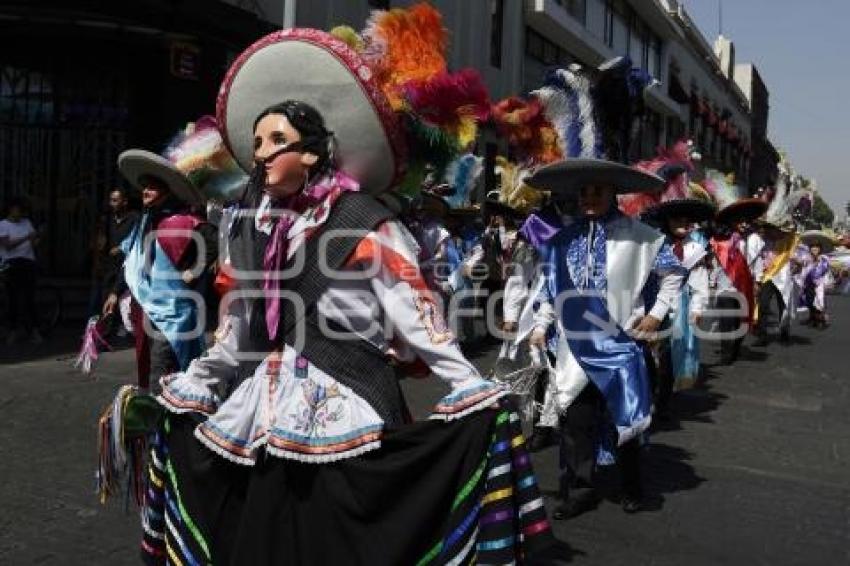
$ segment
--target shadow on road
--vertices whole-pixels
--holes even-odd
[[[681,448],[660,443],[653,442],[646,448],[643,460],[644,496],[644,510],[651,512],[661,511],[666,495],[695,489],[705,482],[705,478],[699,477],[690,462],[693,456],[689,451]]]

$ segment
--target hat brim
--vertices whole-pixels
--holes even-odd
[[[800,237],[800,241],[808,246],[815,245],[820,245],[822,253],[828,253],[835,249],[834,240],[822,232],[818,231],[806,231]]]
[[[745,198],[734,202],[719,210],[716,215],[716,219],[722,223],[728,223],[737,220],[750,222],[755,220],[764,214],[768,207],[766,202],[757,198]]]
[[[449,218],[464,219],[472,218],[481,216],[482,212],[480,208],[471,207],[469,208],[458,208],[449,210],[448,215]]]
[[[699,199],[688,198],[674,200],[663,202],[648,210],[646,214],[655,216],[659,218],[670,218],[683,217],[695,222],[702,222],[710,219],[715,216],[717,209],[713,204]]]
[[[175,197],[184,202],[191,205],[203,205],[206,200],[200,191],[190,182],[188,178],[167,159],[150,151],[138,149],[131,149],[121,153],[118,158],[118,167],[123,176],[138,190],[143,190],[142,179],[147,176],[155,177],[161,180]]]
[[[528,185],[540,190],[548,190],[554,193],[563,192],[576,192],[589,185],[613,187],[617,194],[624,194],[636,192],[647,192],[661,189],[665,183],[664,179],[656,175],[639,170],[620,163],[605,160],[585,158],[563,160],[547,165],[539,169],[525,181]]]
[[[237,58],[229,70],[222,84],[217,102],[217,116],[225,142],[241,167],[249,173],[254,165],[254,122],[263,111],[274,105],[290,100],[306,103],[316,109],[324,119],[326,128],[333,133],[337,143],[336,155],[338,168],[359,182],[363,190],[374,194],[391,188],[402,175],[405,162],[403,137],[397,119],[381,89],[373,78],[371,69],[348,45],[329,34],[318,30],[297,28],[278,31],[266,36],[251,46]]]
[[[430,193],[422,193],[419,208],[423,211],[438,218],[445,218],[448,214],[450,210],[450,205],[445,199],[437,195]]]
[[[508,205],[497,200],[488,200],[484,202],[483,211],[485,218],[486,218],[498,215],[515,219],[519,219],[527,216],[520,211]]]

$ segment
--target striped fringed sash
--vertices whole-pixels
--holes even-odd
[[[502,564],[521,563],[523,556],[532,550],[542,547],[552,541],[552,534],[529,454],[526,450],[519,415],[513,410],[501,410],[497,417],[490,448],[480,464],[456,496],[452,508],[450,534],[433,545],[427,554],[418,561],[419,566],[442,564]]]

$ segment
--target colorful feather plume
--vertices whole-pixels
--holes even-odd
[[[592,86],[592,92],[597,112],[597,119],[601,125],[604,149],[608,159],[624,162],[629,161],[632,144],[639,131],[639,118],[644,112],[644,98],[646,90],[658,84],[644,70],[633,67],[629,57],[618,57],[602,64],[598,69],[599,74]]]
[[[361,34],[365,46],[362,55],[374,72],[376,78],[394,109],[399,110],[403,104],[402,88],[409,81],[424,81],[446,70],[445,52],[449,33],[443,25],[441,13],[425,2],[407,8],[373,12]]]
[[[365,44],[363,40],[359,35],[352,27],[345,25],[342,25],[332,28],[329,33],[338,39],[344,42],[356,52],[361,53],[364,49]]]
[[[500,178],[500,185],[498,201],[527,215],[532,210],[541,206],[545,196],[544,192],[532,188],[523,181],[532,172],[530,167],[513,163],[500,155],[496,160],[496,171]]]
[[[463,208],[471,205],[470,196],[473,189],[476,185],[483,171],[483,158],[470,153],[466,153],[455,160],[448,166],[445,176],[445,181],[454,189],[454,193],[448,196],[446,199],[452,208]]]
[[[705,170],[705,178],[702,184],[705,189],[714,199],[720,210],[739,200],[745,196],[742,188],[734,184],[727,175],[717,170],[711,169]]]
[[[188,124],[186,128],[174,137],[165,150],[164,155],[170,161],[209,199],[231,200],[236,198],[247,181],[247,177],[227,149],[219,132],[215,118],[211,116],[203,116],[195,122]]]
[[[787,158],[783,157],[779,164],[779,178],[776,185],[774,194],[764,215],[765,222],[784,229],[791,229],[795,226],[793,218],[793,213],[803,198],[809,195],[809,190],[803,186],[803,179],[796,172]]]
[[[465,147],[475,140],[478,123],[487,119],[489,115],[490,105],[488,92],[479,73],[473,69],[463,69],[454,73],[442,71],[426,80],[409,81],[402,86],[402,95],[406,108],[419,119],[427,124],[434,125],[446,130],[457,137],[460,146]]]
[[[687,149],[687,142],[679,142],[668,148],[659,148],[655,157],[650,160],[641,161],[635,164],[635,168],[657,175],[665,179],[665,186],[660,192],[645,192],[624,194],[618,196],[618,204],[623,213],[632,217],[638,217],[647,210],[663,202],[682,199],[690,197],[689,184],[689,174],[693,169]]]
[[[406,8],[374,11],[359,36],[349,27],[341,26],[331,30],[334,35],[358,51],[371,70],[372,74],[403,123],[407,134],[410,159],[405,176],[397,191],[414,198],[420,190],[428,170],[435,171],[438,177],[443,176],[449,163],[474,143],[480,123],[488,119],[490,111],[489,95],[480,74],[473,69],[448,72],[445,56],[449,33],[444,26],[440,12],[425,1]]]
[[[491,116],[500,134],[506,138],[509,144],[518,154],[521,160],[536,163],[550,163],[561,158],[562,154],[558,141],[558,137],[552,125],[544,114],[541,101],[536,97],[525,99],[517,97],[511,97],[501,100],[491,108]]]

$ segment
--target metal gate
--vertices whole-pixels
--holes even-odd
[[[122,87],[120,77],[97,77],[74,75],[52,75],[9,66],[0,66],[0,200],[15,196],[25,196],[31,207],[33,223],[44,232],[38,250],[40,263],[47,273],[66,276],[85,276],[89,274],[95,230],[109,190],[120,183],[115,163],[116,157],[125,146],[127,134],[122,122],[122,110],[126,109],[126,89]]]

